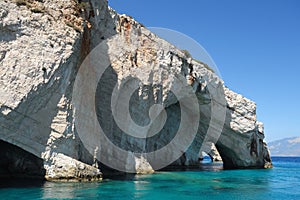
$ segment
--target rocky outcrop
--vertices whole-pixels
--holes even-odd
[[[262,124],[256,121],[256,104],[224,87],[223,81],[203,64],[189,58],[174,46],[161,39],[130,17],[117,14],[107,6],[107,2],[101,0],[79,3],[73,0],[57,1],[50,0],[38,1],[31,0],[15,1],[0,1],[0,128],[0,140],[14,145],[42,160],[46,178],[50,180],[101,180],[101,173],[98,166],[107,165],[113,163],[111,167],[128,172],[141,173],[150,173],[160,168],[160,164],[182,155],[178,160],[171,160],[173,166],[198,165],[199,152],[207,151],[205,143],[215,143],[226,168],[262,168],[271,162],[266,145],[263,141],[264,136]],[[128,100],[125,92],[116,94],[116,88],[135,85]],[[194,140],[186,141],[177,139],[176,133],[181,130],[185,130]],[[169,144],[173,144],[172,151],[163,154],[154,152]],[[105,136],[95,134],[94,124],[100,124]],[[129,112],[115,112],[125,108],[122,101],[129,103]],[[180,91],[176,89],[179,81],[184,87]],[[123,149],[119,152],[112,148],[112,144]],[[194,94],[198,105],[190,107],[189,102],[195,103]],[[185,116],[188,123],[182,123],[181,116]],[[112,101],[117,109],[110,109]],[[82,117],[89,120],[78,122]],[[101,51],[101,56],[92,53]],[[98,68],[89,64],[95,62]],[[93,68],[85,71],[85,66]],[[89,59],[85,59],[87,55],[92,55]],[[193,101],[186,101],[187,97]]]
[[[221,155],[225,168],[255,168],[259,166],[262,167],[269,168],[271,164],[270,154],[266,144],[264,141],[264,128],[262,123],[256,120],[256,104],[248,99],[239,94],[233,92],[227,88],[225,88],[225,94],[227,105],[226,119],[223,131],[216,145]],[[234,155],[234,159],[232,159],[231,155]],[[223,153],[226,152],[226,155]]]
[[[89,159],[93,161],[92,155],[85,155],[80,142],[76,137],[74,130],[71,103],[70,105],[71,88],[70,83],[80,60],[82,37],[83,25],[84,21],[78,12],[76,1],[32,1],[0,1],[0,8],[0,50],[1,54],[0,77],[0,103],[1,107],[0,122],[0,139],[17,146],[39,158],[44,159],[45,177],[52,179],[68,179],[81,180],[84,176],[88,179],[98,179],[101,174],[99,169],[88,166],[78,160],[85,161]],[[58,164],[56,157],[61,154],[65,155]],[[81,167],[74,171],[77,166]],[[85,162],[90,165],[94,163]],[[35,11],[40,8],[40,12]]]

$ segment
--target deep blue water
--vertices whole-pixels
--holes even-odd
[[[16,199],[20,200],[35,199],[158,199],[220,199],[224,200],[247,199],[259,200],[274,199],[286,200],[287,199],[300,199],[300,158],[293,158],[273,157],[274,168],[265,170],[221,170],[218,164],[212,166],[208,164],[204,165],[202,171],[159,172],[155,174],[128,177],[118,180],[111,180],[107,179],[101,182],[93,183],[56,183],[48,182],[40,183],[31,181],[11,180],[1,181],[0,186],[0,199]]]

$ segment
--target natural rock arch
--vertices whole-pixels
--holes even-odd
[[[0,42],[0,46],[7,48],[6,43],[9,39],[11,49],[1,56],[1,70],[0,101],[0,139],[6,142],[4,146],[12,150],[10,144],[18,147],[35,156],[33,160],[39,158],[43,159],[43,166],[46,171],[45,175],[48,179],[67,178],[83,179],[87,177],[93,177],[98,179],[101,174],[96,167],[95,153],[89,153],[80,140],[76,131],[74,113],[74,108],[72,104],[72,85],[79,67],[86,55],[101,42],[115,35],[122,37],[127,44],[122,46],[118,43],[107,43],[107,56],[116,57],[111,64],[120,79],[133,75],[139,76],[145,79],[156,78],[164,72],[169,75],[176,75],[181,74],[187,78],[187,82],[194,87],[200,103],[201,113],[204,117],[200,119],[200,129],[190,148],[186,151],[184,164],[191,165],[198,162],[199,152],[209,125],[212,114],[210,103],[214,103],[206,92],[204,85],[199,86],[205,79],[207,87],[211,85],[224,89],[226,114],[225,122],[219,138],[214,141],[224,163],[224,168],[259,168],[268,167],[271,162],[269,153],[266,145],[263,141],[264,137],[263,126],[256,119],[256,107],[255,103],[230,90],[224,86],[223,81],[207,68],[205,64],[197,62],[187,57],[174,46],[156,36],[130,17],[123,15],[121,16],[107,6],[107,2],[102,0],[91,1],[90,12],[85,12],[84,14],[88,23],[84,30],[76,30],[65,23],[56,9],[60,7],[71,10],[75,5],[73,1],[56,2],[61,5],[54,6],[46,0],[45,5],[47,12],[33,15],[25,8],[16,7],[12,1],[0,1],[0,8],[3,14],[0,18],[8,22],[0,31],[5,38]],[[23,22],[14,18],[17,17],[34,17],[39,23]],[[170,109],[174,109],[177,105],[174,97],[170,99]],[[171,79],[163,79],[162,86],[168,86],[172,83]],[[123,48],[128,48],[121,54],[114,54]],[[19,50],[30,49],[32,50],[16,54]],[[150,63],[154,64],[147,68],[142,65]],[[37,27],[36,24],[43,24],[43,28]],[[27,37],[16,37],[25,33]],[[27,39],[33,43],[29,47]],[[12,33],[19,33],[11,38]],[[74,173],[68,174],[72,169]],[[76,16],[70,16],[78,20]],[[150,74],[149,69],[153,70]]]

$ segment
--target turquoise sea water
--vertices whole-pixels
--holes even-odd
[[[20,200],[35,199],[158,199],[220,199],[224,200],[247,199],[251,199],[255,200],[262,199],[300,199],[300,158],[282,158],[278,157],[273,159],[274,168],[266,170],[221,170],[219,165],[212,166],[207,164],[203,171],[195,170],[191,171],[169,172],[159,172],[155,174],[138,176],[122,177],[118,180],[107,179],[101,182],[93,183],[57,183],[47,182],[41,183],[25,180],[14,180],[6,181],[0,180],[0,199],[16,199]]]

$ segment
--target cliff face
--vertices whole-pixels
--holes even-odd
[[[72,0],[58,1],[28,1],[0,1],[0,110],[0,138],[13,153],[15,148],[19,148],[36,158],[38,163],[43,163],[40,170],[47,179],[100,179],[101,173],[98,168],[104,165],[122,171],[138,173],[148,173],[166,166],[190,166],[198,164],[199,154],[203,151],[209,153],[212,142],[216,145],[226,168],[263,168],[271,165],[268,149],[265,143],[262,123],[256,121],[256,104],[226,88],[222,80],[200,63],[188,58],[174,46],[159,38],[130,17],[118,14],[107,7],[107,2],[100,0],[80,4]],[[171,143],[167,151],[162,150]],[[17,165],[19,158],[12,161]]]

